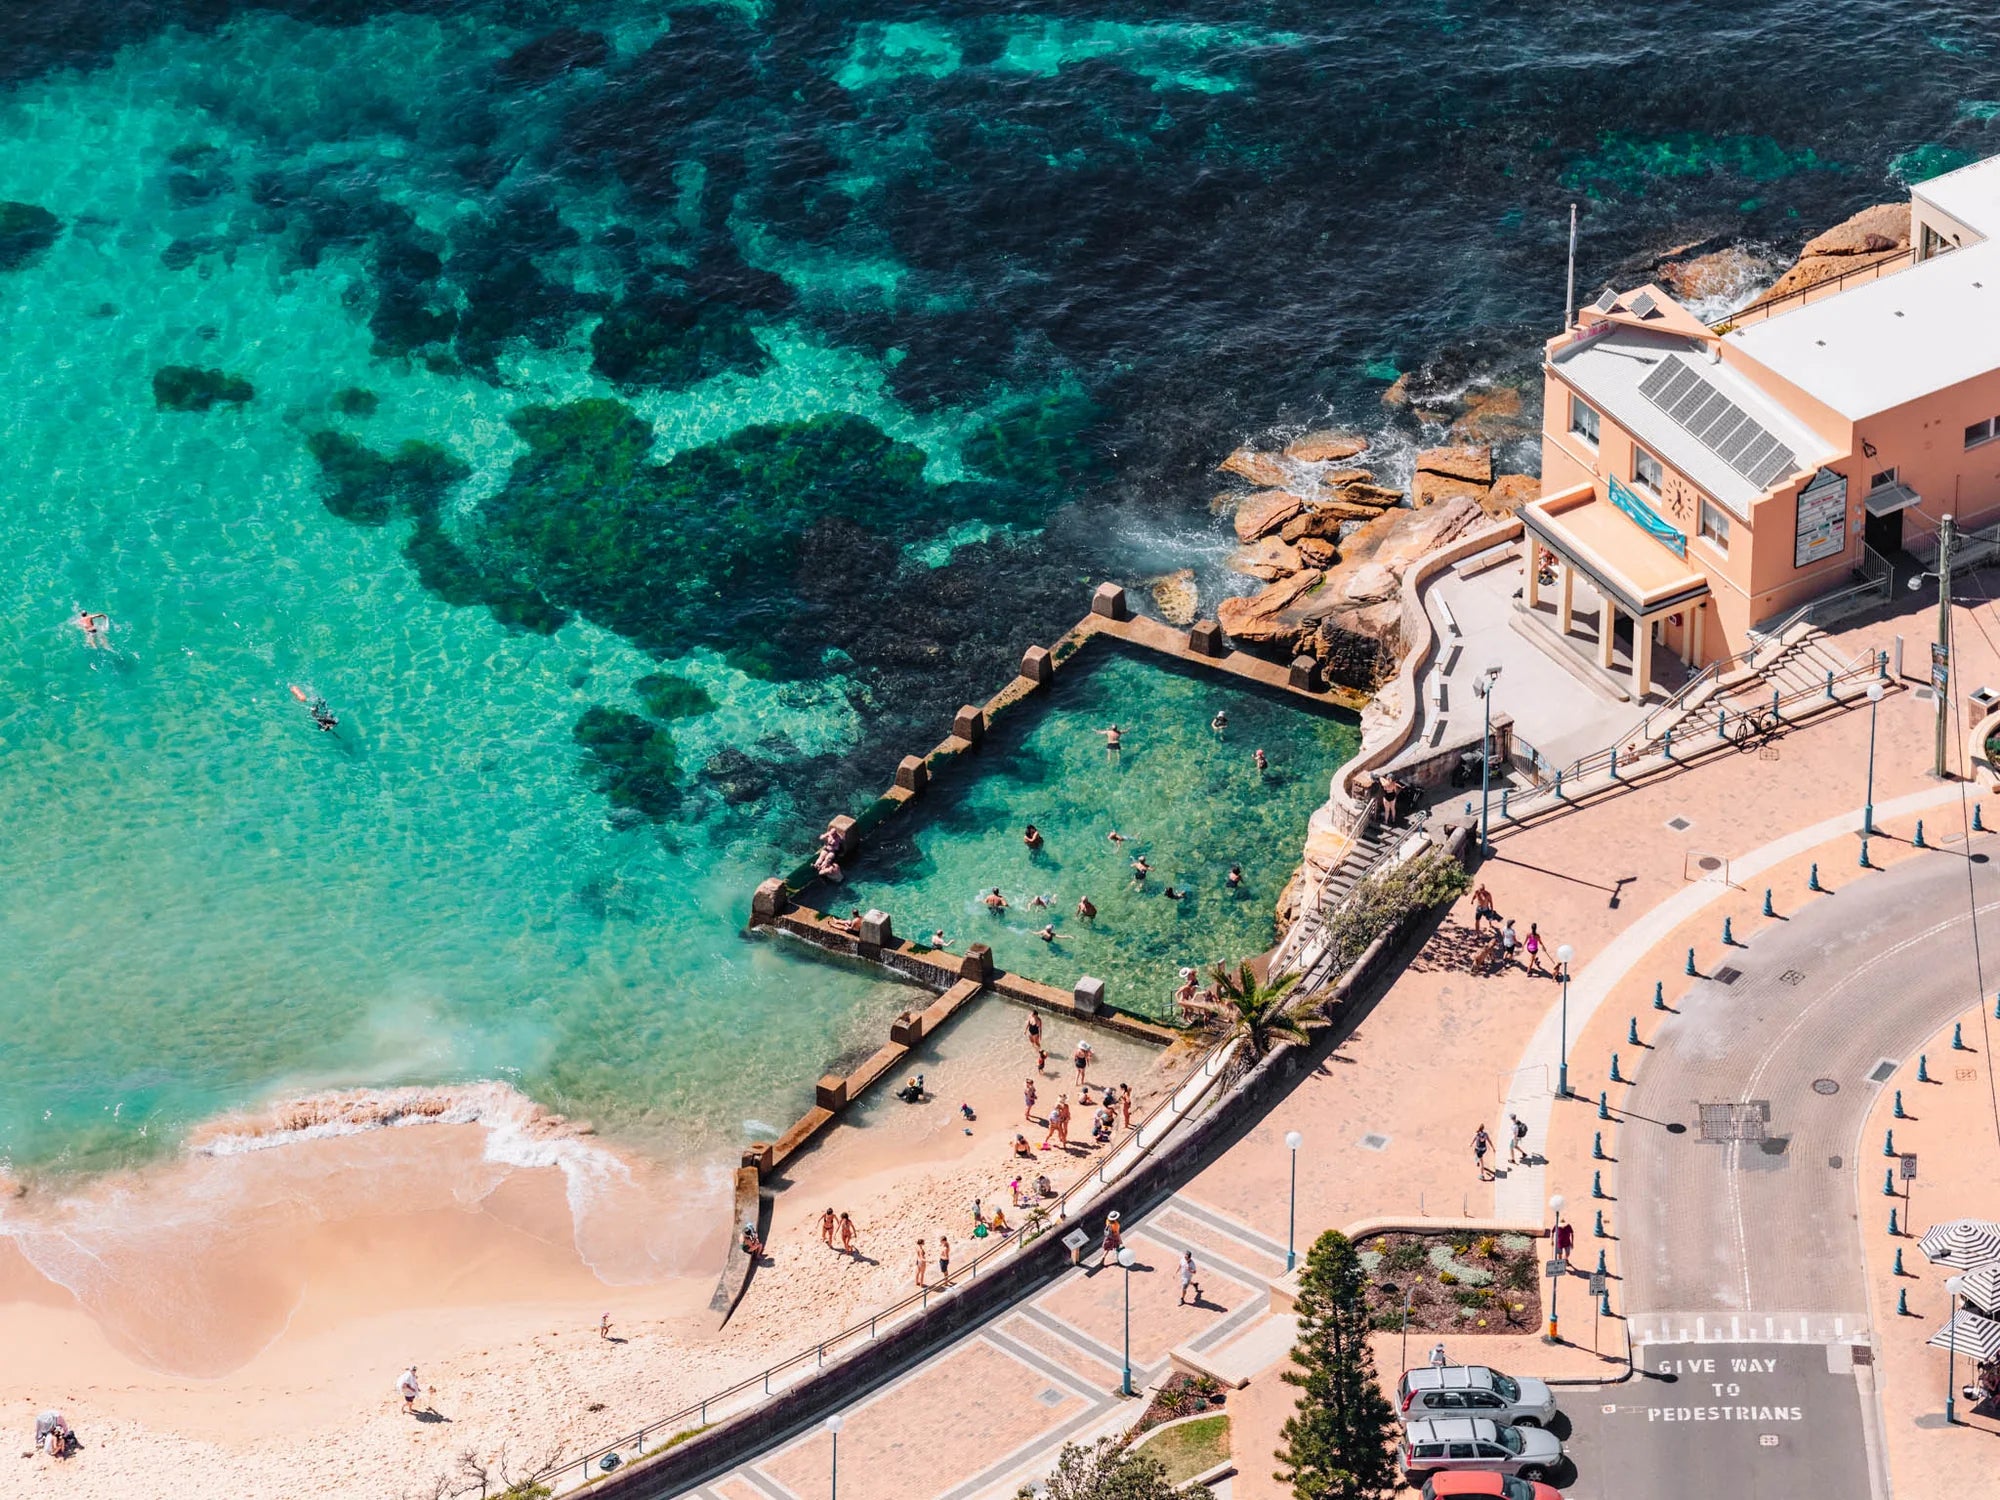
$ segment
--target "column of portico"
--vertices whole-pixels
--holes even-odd
[[[1608,595],[1600,589],[1601,601],[1599,655],[1600,666],[1609,672],[1614,666],[1616,607]]]
[[[1634,618],[1633,670],[1634,674],[1635,697],[1643,699],[1651,689],[1650,681],[1653,620],[1645,618]]]
[[[1539,605],[1539,575],[1538,556],[1540,549],[1538,540],[1533,533],[1524,530],[1522,541],[1525,575],[1526,579],[1524,596],[1527,607],[1532,610]]]
[[[1561,579],[1559,605],[1559,632],[1566,636],[1571,632],[1572,624],[1575,568],[1565,559],[1561,564]]]

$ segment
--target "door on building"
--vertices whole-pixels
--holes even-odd
[[[1864,523],[1864,542],[1866,546],[1885,558],[1892,557],[1903,548],[1903,511],[1898,509],[1883,515],[1867,514]]]

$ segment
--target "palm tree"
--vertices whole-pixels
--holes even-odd
[[[1282,1013],[1285,1004],[1302,975],[1290,973],[1272,983],[1261,983],[1249,962],[1240,963],[1233,975],[1226,964],[1218,962],[1211,968],[1226,1040],[1242,1037],[1244,1061],[1254,1062],[1265,1056],[1279,1040],[1304,1045],[1310,1041],[1306,1022],[1291,1020]]]

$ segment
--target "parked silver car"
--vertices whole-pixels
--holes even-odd
[[[1407,1481],[1415,1488],[1433,1474],[1470,1470],[1490,1471],[1534,1481],[1546,1478],[1564,1463],[1563,1444],[1552,1434],[1538,1428],[1502,1425],[1485,1418],[1458,1417],[1417,1420],[1408,1425],[1400,1457]]]
[[[1485,1417],[1499,1423],[1545,1427],[1555,1418],[1557,1407],[1552,1391],[1544,1382],[1531,1378],[1514,1378],[1487,1366],[1440,1366],[1407,1370],[1397,1384],[1398,1406],[1405,1423],[1423,1418],[1462,1415]]]

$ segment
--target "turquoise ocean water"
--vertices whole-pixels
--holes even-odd
[[[0,10],[0,411],[0,735],[0,1171],[93,1170],[158,1157],[207,1117],[308,1088],[496,1078],[664,1154],[726,1160],[753,1121],[789,1120],[825,1064],[876,1036],[901,994],[738,935],[755,880],[800,858],[814,834],[1080,613],[1093,580],[1195,564],[1208,600],[1229,585],[1213,463],[1247,436],[1359,425],[1393,456],[1439,436],[1377,400],[1400,373],[1443,395],[1478,380],[1523,382],[1557,315],[1568,203],[1585,205],[1582,286],[1634,277],[1689,240],[1779,249],[1913,179],[1989,152],[2000,82],[1985,13],[1960,5],[1602,7],[1532,15],[1485,0],[1349,9],[1226,1],[1169,9],[637,4],[630,0],[52,0]],[[81,608],[110,615],[109,650],[91,651],[67,621]],[[1184,781],[1226,803],[1241,786],[1189,764]],[[293,688],[331,703],[339,734],[318,733]],[[1253,821],[1270,836],[1296,809],[1265,801]]]

